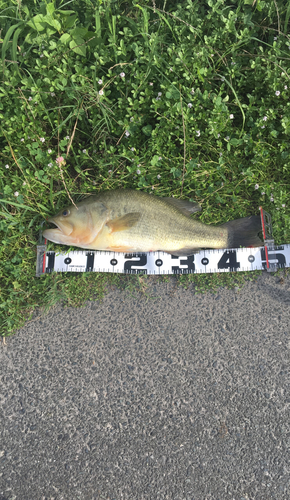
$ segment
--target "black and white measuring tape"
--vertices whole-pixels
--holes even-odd
[[[231,249],[203,250],[196,254],[185,257],[176,257],[164,252],[136,253],[129,254],[103,251],[82,250],[65,253],[58,253],[54,251],[47,251],[46,244],[37,246],[37,256],[36,277],[53,272],[104,272],[134,274],[151,274],[156,275],[177,274],[210,273],[238,271],[266,270],[272,272],[279,268],[290,267],[290,244],[275,246],[272,234],[271,217],[260,207],[261,218],[264,241],[264,247]]]

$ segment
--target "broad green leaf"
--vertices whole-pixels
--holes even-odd
[[[71,28],[74,24],[77,18],[77,15],[73,15],[71,16],[66,19],[65,20],[64,24],[65,28]]]
[[[46,5],[46,10],[48,14],[52,15],[54,13],[55,9],[54,4],[52,3],[50,3]]]
[[[59,41],[62,43],[66,43],[65,44],[69,42],[70,39],[71,41],[71,35],[67,33],[65,33],[60,37]]]
[[[47,23],[58,31],[62,30],[61,29],[61,23],[57,20],[52,17],[53,16],[48,15],[44,17],[44,19]]]
[[[40,32],[45,30],[46,26],[45,16],[41,14],[36,14],[38,15],[34,16],[31,20],[27,22],[27,25]]]
[[[82,37],[86,35],[88,30],[84,28],[81,28],[78,27],[74,28],[71,32],[71,36],[74,38],[78,37]]]
[[[74,37],[73,40],[70,41],[69,45],[72,50],[77,54],[85,56],[86,54],[86,48],[85,41],[83,38],[79,37]]]

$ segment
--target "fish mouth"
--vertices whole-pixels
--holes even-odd
[[[48,219],[47,218],[47,222],[57,227],[55,227],[46,229],[43,233],[43,237],[46,239],[55,243],[63,244],[67,244],[67,239],[71,234],[73,231],[73,225],[71,224],[67,221],[64,223],[61,221],[57,221],[52,218]]]
[[[55,218],[50,218],[46,220],[48,223],[53,224],[57,226],[52,229],[54,232],[60,232],[61,234],[66,236],[70,236],[73,231],[73,225],[67,221],[63,222],[58,220],[53,219]]]

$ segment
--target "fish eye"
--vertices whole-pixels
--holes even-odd
[[[62,213],[62,216],[66,217],[67,216],[70,214],[70,211],[66,209],[66,211],[65,209]]]

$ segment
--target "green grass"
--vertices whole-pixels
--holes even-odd
[[[282,0],[274,2],[243,0],[189,0],[185,2],[143,0],[139,3],[116,0],[52,2],[0,0],[0,44],[2,60],[0,91],[0,227],[1,237],[0,260],[0,335],[9,335],[22,325],[36,307],[48,308],[60,300],[69,305],[80,306],[87,300],[103,296],[109,284],[132,289],[146,289],[146,279],[102,274],[84,275],[56,274],[35,278],[36,249],[40,226],[44,219],[64,206],[86,194],[121,187],[130,187],[163,196],[175,196],[198,201],[203,209],[200,218],[203,222],[216,224],[259,212],[260,205],[272,215],[275,243],[290,243],[290,156],[289,138],[290,126],[290,67],[289,6]],[[176,280],[187,287],[192,281],[198,292],[222,286],[240,286],[252,273],[181,277]],[[55,160],[61,157],[65,158],[61,167]]]

